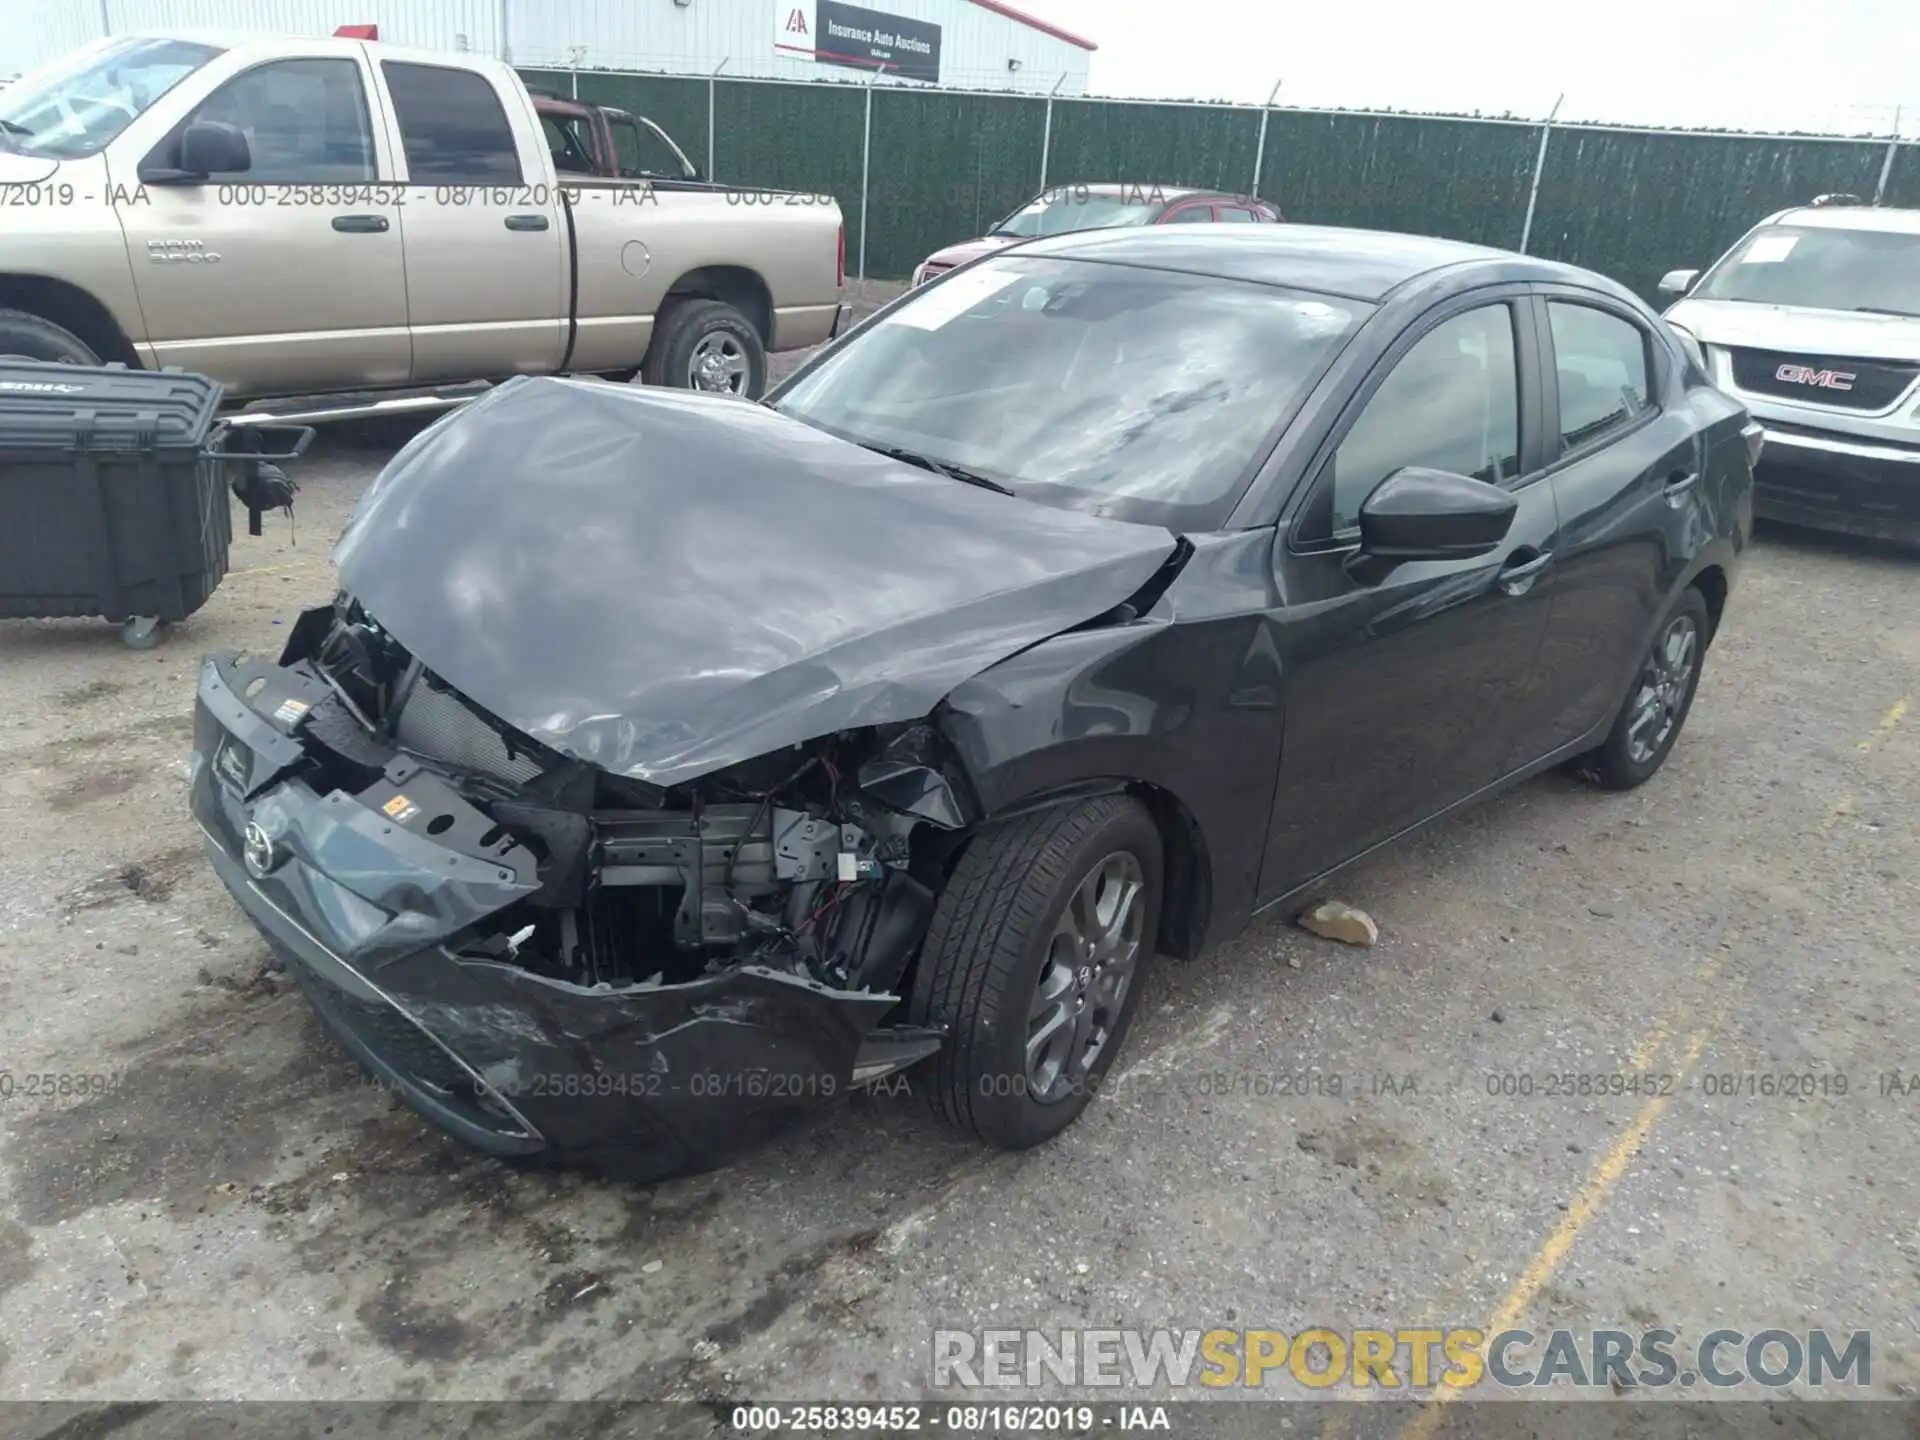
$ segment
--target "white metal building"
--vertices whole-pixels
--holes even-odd
[[[1087,94],[1091,43],[996,0],[736,0],[0,0],[0,81],[105,34],[154,29],[218,30],[327,35],[344,24],[377,25],[380,40],[413,46],[489,53],[528,67],[616,69],[812,80],[866,81],[1073,95]]]

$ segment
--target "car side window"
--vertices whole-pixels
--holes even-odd
[[[654,129],[632,117],[609,117],[610,127],[618,157],[619,172],[623,177],[679,179],[684,174],[679,158]]]
[[[1211,206],[1204,204],[1192,204],[1173,210],[1164,217],[1163,223],[1211,223],[1214,217]]]
[[[1216,207],[1217,219],[1222,222],[1253,223],[1257,218],[1252,211],[1240,206],[1221,205]]]
[[[393,98],[411,183],[518,183],[523,176],[513,132],[493,85],[478,72],[437,65],[382,61],[382,71]]]
[[[223,122],[237,126],[247,137],[251,159],[250,169],[231,178],[258,183],[329,183],[377,179],[372,130],[359,66],[351,59],[307,58],[268,62],[232,78],[201,103],[190,119]],[[168,143],[177,150],[178,136]]]
[[[1554,349],[1562,439],[1568,450],[1584,446],[1633,424],[1651,406],[1646,336],[1640,328],[1624,318],[1592,306],[1549,300],[1547,307]]]
[[[563,120],[552,115],[541,115],[543,134],[556,170],[565,173],[592,174],[594,168],[591,155],[579,132],[583,122],[572,116]]]
[[[1331,461],[1331,527],[1334,534],[1357,527],[1361,505],[1382,481],[1399,469],[1415,466],[1444,470],[1499,484],[1518,476],[1519,398],[1512,308],[1500,302],[1475,308],[1445,321],[1423,336],[1393,367],[1338,446]]]

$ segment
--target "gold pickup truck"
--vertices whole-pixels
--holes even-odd
[[[465,54],[407,50],[352,38],[137,36],[104,39],[0,89],[0,354],[63,362],[185,367],[219,379],[235,401],[329,397],[340,414],[372,408],[521,374],[584,373],[757,397],[766,383],[767,353],[821,344],[845,326],[843,217],[832,197],[731,189],[686,177],[613,179],[558,172],[533,99],[509,65]]]

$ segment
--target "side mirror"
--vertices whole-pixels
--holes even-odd
[[[251,168],[250,146],[245,134],[240,128],[228,122],[196,119],[187,126],[180,141],[180,168],[190,174],[202,177],[218,174],[245,172]]]
[[[1360,514],[1361,554],[1372,559],[1392,562],[1473,558],[1490,552],[1506,537],[1519,505],[1514,495],[1498,486],[1459,474],[1420,467],[1406,467],[1388,476],[1363,503]]]
[[[1677,299],[1685,296],[1698,278],[1700,273],[1697,269],[1683,269],[1667,272],[1658,283],[1658,291],[1661,295]]]

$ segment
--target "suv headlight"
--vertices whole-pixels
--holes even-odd
[[[1669,320],[1665,322],[1681,344],[1691,361],[1711,380],[1711,374],[1703,348],[1695,335],[1685,327]]]

